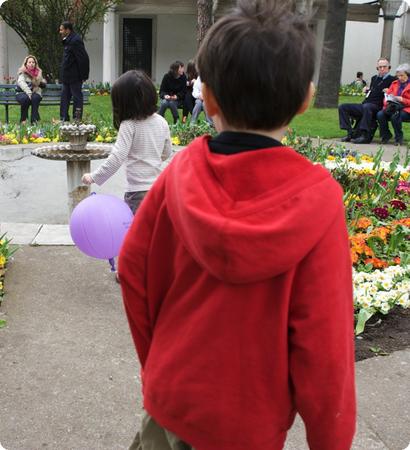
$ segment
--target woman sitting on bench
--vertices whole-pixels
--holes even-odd
[[[42,72],[38,65],[37,59],[34,56],[30,55],[25,58],[23,63],[18,72],[16,95],[16,100],[21,106],[20,122],[24,124],[28,117],[28,111],[31,104],[31,122],[32,124],[40,120],[39,111],[39,105],[42,99],[41,88],[45,87],[46,83],[42,76]]]
[[[178,107],[182,107],[184,103],[187,86],[187,79],[184,70],[184,65],[181,61],[176,61],[171,64],[169,72],[164,75],[160,88],[160,99],[161,99],[159,111],[158,113],[164,117],[166,109],[170,109],[175,123],[179,120]]]
[[[397,80],[393,81],[389,88],[385,90],[384,108],[376,114],[379,125],[382,144],[387,144],[392,137],[388,124],[389,119],[391,121],[394,132],[395,145],[403,145],[403,140],[402,121],[409,122],[410,120],[410,65],[406,63],[398,66],[396,70],[396,74]]]

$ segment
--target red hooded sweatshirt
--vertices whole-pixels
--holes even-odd
[[[305,422],[309,447],[315,450],[350,450],[355,428],[355,409],[352,290],[351,265],[341,188],[324,168],[313,164],[290,148],[276,147],[226,156],[210,152],[207,136],[196,140],[176,156],[151,189],[139,210],[125,240],[119,259],[119,271],[125,306],[132,334],[143,370],[144,409],[163,427],[171,431],[197,450],[278,450],[282,448],[297,411]]]

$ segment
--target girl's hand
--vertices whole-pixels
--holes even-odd
[[[90,173],[85,173],[82,177],[82,183],[87,185],[91,185],[94,181]]]

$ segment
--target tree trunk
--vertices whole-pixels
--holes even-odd
[[[198,49],[201,44],[207,32],[212,25],[213,19],[213,0],[197,0],[197,9],[198,13],[197,20],[197,39]]]
[[[338,101],[342,67],[346,24],[348,5],[348,0],[328,0],[328,6],[325,29],[324,43],[322,51],[318,85],[315,103],[315,106],[319,108],[334,108],[338,106]]]

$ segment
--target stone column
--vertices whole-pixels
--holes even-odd
[[[4,78],[10,75],[9,73],[8,56],[8,45],[7,32],[6,23],[0,17],[0,84],[6,83],[5,82]]]
[[[392,43],[393,35],[394,21],[397,13],[402,3],[402,0],[383,0],[381,6],[383,10],[384,24],[383,32],[381,53],[381,57],[387,57],[390,61],[391,55]]]
[[[103,42],[103,82],[108,82],[112,84],[116,77],[116,51],[117,47],[116,42],[115,19],[116,18],[114,9],[110,9],[106,14],[104,19]]]
[[[69,218],[71,217],[71,213],[77,205],[79,203],[90,195],[90,186],[83,184],[81,180],[83,173],[90,173],[90,160],[82,160],[80,161],[67,161],[67,178],[68,196],[68,200]]]

